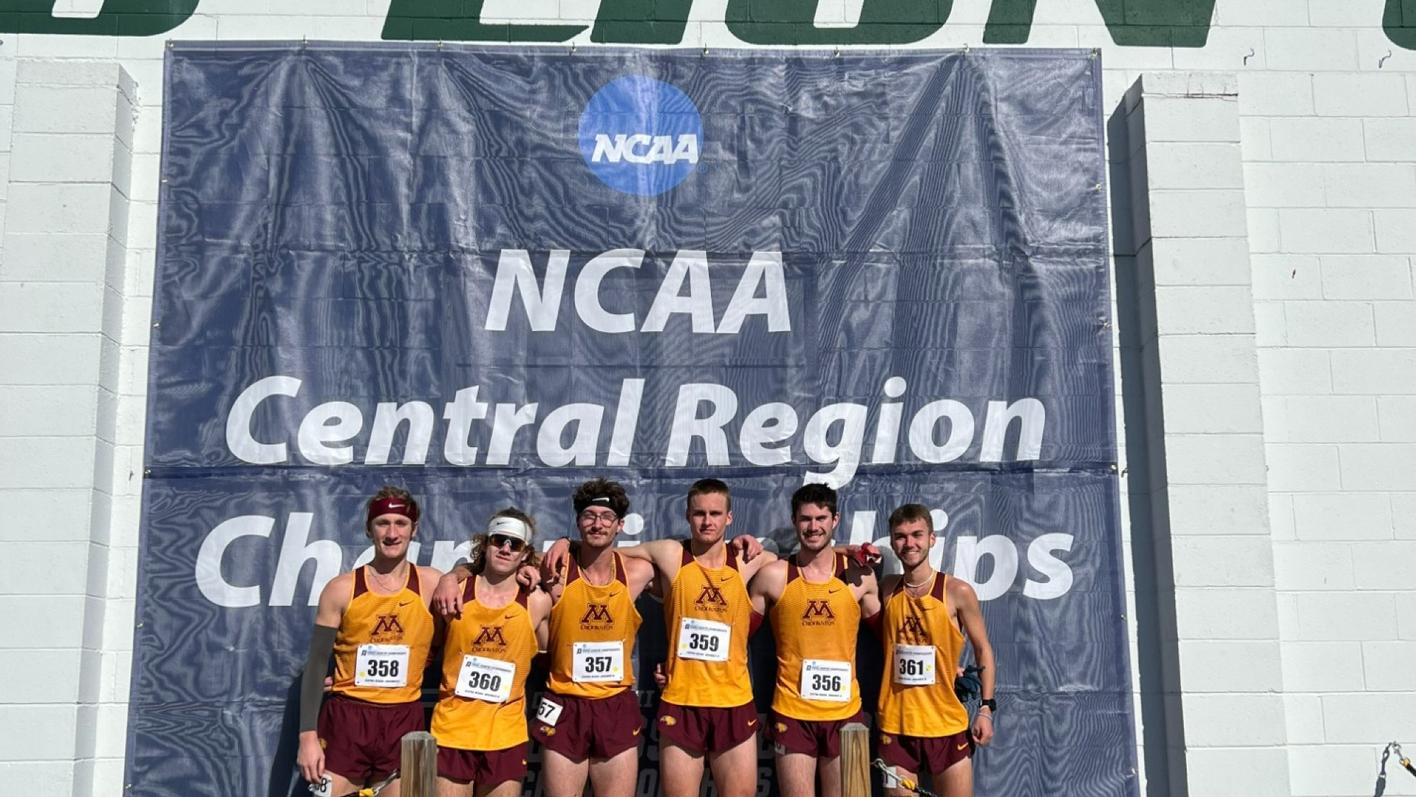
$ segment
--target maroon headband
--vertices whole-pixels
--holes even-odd
[[[385,497],[374,500],[369,504],[367,522],[371,522],[377,517],[384,514],[398,514],[407,517],[415,524],[418,520],[418,511],[415,505],[410,500],[394,497]]]

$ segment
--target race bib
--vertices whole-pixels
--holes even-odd
[[[724,662],[728,660],[728,653],[731,636],[731,627],[723,623],[699,619],[685,618],[680,622],[677,652],[678,658],[714,662]]]
[[[893,666],[893,682],[903,686],[921,686],[934,684],[936,680],[935,647],[927,645],[896,645]]]
[[[801,666],[800,694],[804,699],[832,702],[849,702],[851,695],[852,674],[850,663],[830,660],[805,659]]]
[[[405,645],[377,644],[364,644],[357,648],[354,684],[359,687],[390,688],[407,686],[410,648]]]
[[[601,682],[617,682],[623,680],[624,668],[624,647],[622,642],[582,642],[573,644],[573,663],[572,680],[578,683]]]
[[[563,711],[563,706],[550,700],[549,698],[542,697],[538,706],[536,717],[539,723],[549,726],[554,727]]]
[[[509,697],[516,670],[514,663],[471,655],[464,655],[456,687],[454,691],[456,695],[466,698],[482,700],[495,703],[504,703]]]

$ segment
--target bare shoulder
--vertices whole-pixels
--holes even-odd
[[[431,588],[435,589],[439,581],[444,574],[440,570],[426,566],[415,566],[418,576],[420,587],[424,588],[426,594],[427,588]]]
[[[971,584],[963,579],[951,576],[947,580],[946,589],[951,601],[955,606],[960,607],[977,604],[977,595]]]

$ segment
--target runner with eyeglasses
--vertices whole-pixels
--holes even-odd
[[[622,530],[631,502],[618,482],[597,478],[580,485],[572,499],[579,536],[551,588],[549,692],[539,702],[530,732],[544,747],[542,773],[547,797],[580,797],[588,780],[596,797],[627,797],[634,792],[638,771],[638,748],[643,726],[631,666],[640,617],[634,603],[654,577],[651,563],[623,556],[614,550],[615,539]],[[439,596],[455,610],[459,590],[454,584],[466,567],[458,566],[440,584]]]
[[[763,551],[757,539],[745,535],[726,542],[726,530],[732,522],[730,489],[723,481],[709,478],[697,481],[688,490],[685,512],[691,538],[684,540],[659,539],[624,549],[622,554],[651,561],[664,594],[668,641],[667,678],[657,718],[661,783],[664,797],[697,797],[707,767],[720,797],[751,797],[757,790],[756,741],[758,721],[747,664],[747,640],[762,618],[753,614],[746,586],[754,575],[777,558]],[[547,552],[543,567],[554,568],[565,555],[565,541],[559,541]]]
[[[485,533],[475,537],[468,577],[462,591],[460,614],[447,622],[443,653],[440,698],[434,709],[431,730],[437,742],[438,793],[440,797],[468,797],[475,793],[480,797],[512,797],[520,792],[526,772],[528,740],[525,713],[525,681],[534,657],[546,644],[552,600],[546,592],[528,590],[516,580],[517,570],[531,558],[534,521],[522,511],[510,507],[493,514]]]

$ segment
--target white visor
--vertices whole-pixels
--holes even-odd
[[[510,517],[502,516],[491,519],[487,529],[488,536],[495,535],[502,535],[525,542],[529,540],[529,529],[523,521]]]

